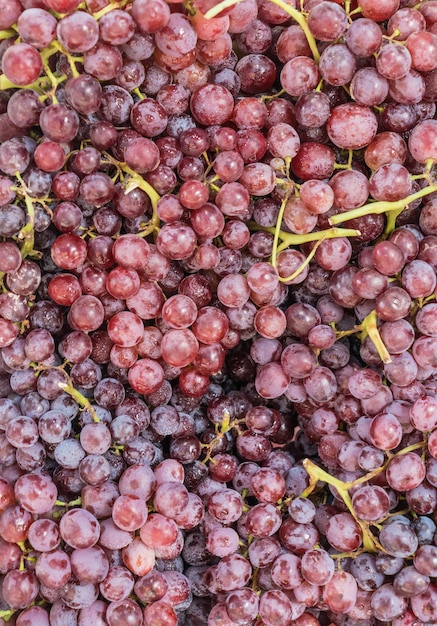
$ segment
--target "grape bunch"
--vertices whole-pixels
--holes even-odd
[[[408,626],[437,623],[437,0],[381,0],[0,0],[0,626]]]

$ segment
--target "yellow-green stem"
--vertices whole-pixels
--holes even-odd
[[[303,13],[291,6],[286,4],[283,0],[269,0],[274,4],[280,8],[299,24],[305,35],[313,55],[314,61],[319,62],[320,56],[315,39],[308,26],[307,21]],[[225,10],[239,3],[242,0],[224,0],[205,13],[204,18],[210,19],[215,17]]]
[[[40,84],[43,77],[39,79],[33,83],[29,84],[30,85],[19,86],[13,83],[9,80],[7,78],[4,74],[0,74],[0,90],[2,91],[8,89],[32,89],[40,93],[41,91]]]
[[[55,506],[62,507],[69,507],[80,506],[82,502],[82,498],[78,497],[77,499],[67,502],[62,501],[60,500],[56,500],[55,502]]]
[[[393,231],[396,227],[396,221],[399,215],[403,212],[404,208],[404,206],[402,209],[396,210],[391,211],[387,213],[386,220],[386,226],[385,226],[383,238],[387,238]]]
[[[276,225],[274,231],[274,238],[273,242],[271,259],[271,263],[275,268],[277,264],[277,256],[278,244],[281,231],[280,227],[281,227],[283,217],[285,209],[289,199],[289,193],[287,193],[284,199],[281,204],[277,219]]]
[[[391,357],[383,342],[377,327],[377,315],[375,310],[372,310],[366,317],[361,324],[353,327],[352,329],[339,332],[337,332],[337,340],[357,333],[362,333],[361,340],[363,340],[368,334],[375,346],[381,359],[385,363],[391,363]]]
[[[72,397],[84,410],[88,410],[91,415],[94,422],[100,422],[100,421],[94,408],[86,397],[76,389],[73,386],[70,381],[69,383],[59,383],[59,387],[66,393]]]
[[[271,100],[275,99],[285,94],[286,93],[284,89],[282,89],[279,91],[271,95],[262,95],[259,99],[263,102],[267,102]]]
[[[326,482],[335,488],[354,519],[361,528],[363,540],[363,546],[367,552],[376,552],[380,549],[380,545],[370,531],[367,523],[362,521],[357,515],[353,507],[352,500],[348,492],[348,484],[332,476],[327,472],[308,459],[303,460],[304,467],[310,477],[311,483],[309,488],[302,493],[303,497],[312,491],[318,481]]]
[[[206,12],[204,16],[206,19],[210,19],[214,18],[218,15],[224,10],[232,7],[241,2],[243,0],[224,0]]]
[[[389,363],[392,361],[389,353],[383,342],[381,337],[377,326],[377,322],[378,318],[375,309],[365,317],[360,327],[364,334],[369,336],[374,344],[383,363]]]
[[[367,204],[352,210],[332,216],[329,220],[330,224],[334,225],[371,214],[381,214],[393,211],[397,211],[401,212],[407,205],[428,195],[437,191],[437,185],[433,185],[424,188],[408,196],[397,201],[387,202],[389,201],[379,201]]]
[[[0,618],[4,620],[6,622],[8,622],[16,612],[16,610],[1,610],[0,613]]]
[[[23,259],[25,258],[34,252],[34,229],[35,213],[32,199],[28,196],[25,184],[19,172],[15,172],[15,176],[19,181],[21,185],[20,192],[23,194],[27,211],[27,223],[21,230],[18,236],[23,240],[23,244],[21,247],[20,252]]]
[[[119,2],[111,2],[105,7],[99,11],[93,14],[93,16],[97,21],[102,17],[108,13],[115,9],[121,9],[134,1],[132,0],[122,0]]]
[[[282,230],[280,234],[282,242],[278,247],[278,253],[291,246],[295,246],[314,241],[318,241],[324,239],[329,239],[341,237],[352,237],[361,236],[361,231],[354,229],[332,228],[325,230],[312,232],[305,234],[286,233]]]
[[[73,57],[68,52],[58,41],[54,40],[47,48],[42,51],[41,55],[44,60],[44,55],[47,58],[51,56],[57,52],[59,52],[65,55],[69,63],[71,72],[73,77],[76,77],[80,75],[76,67],[75,63],[80,61],[81,59]]]
[[[306,258],[304,262],[298,267],[296,271],[289,276],[285,278],[279,276],[279,281],[282,282],[287,283],[294,280],[309,264],[316,253],[317,249],[320,245],[325,239],[324,238],[317,241],[313,248]]]
[[[282,0],[269,0],[276,5],[296,21],[304,32],[305,35],[313,55],[314,61],[319,62],[320,56],[315,39],[308,26],[307,21],[304,15],[292,6],[288,5]]]
[[[138,87],[134,89],[133,88],[132,93],[133,93],[141,100],[143,100],[146,96],[140,91]]]
[[[151,201],[153,212],[151,223],[153,227],[151,233],[159,224],[159,219],[156,212],[156,206],[160,199],[160,196],[154,188],[139,174],[124,163],[120,163],[120,169],[131,176],[131,180],[127,181],[126,192],[127,193],[137,187],[144,191],[147,194]]]
[[[13,37],[17,36],[17,33],[13,28],[5,30],[0,30],[0,40],[8,39]]]

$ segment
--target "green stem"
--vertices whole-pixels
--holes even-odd
[[[3,74],[1,75],[0,76],[0,90],[3,91],[9,89],[19,88],[19,87],[7,79],[5,75]]]
[[[396,226],[396,221],[399,215],[403,212],[404,208],[404,206],[402,209],[394,210],[387,213],[386,220],[386,225],[384,231],[384,238],[386,238],[395,230]]]
[[[0,40],[3,40],[18,36],[17,35],[17,33],[13,28],[5,30],[0,30]]]
[[[277,258],[278,244],[281,231],[280,227],[282,223],[284,212],[289,199],[289,193],[287,193],[284,199],[281,204],[274,231],[274,238],[273,242],[271,259],[271,263],[276,269],[277,263]]]
[[[16,612],[16,610],[1,610],[0,613],[0,618],[1,618],[6,622],[8,622]]]
[[[57,78],[50,69],[49,62],[48,58],[44,58],[43,54],[41,54],[44,69],[45,73],[49,80],[51,85],[50,96],[54,104],[58,103],[56,96],[56,90],[58,86],[59,82]]]
[[[133,189],[137,187],[143,190],[149,197],[152,203],[152,207],[155,211],[157,203],[160,199],[159,195],[156,191],[148,182],[144,180],[142,176],[137,173],[124,163],[120,163],[120,168],[131,177],[132,181],[128,181],[126,194]]]
[[[377,325],[378,318],[375,310],[373,310],[365,318],[359,328],[363,331],[364,335],[368,335],[374,344],[383,363],[391,363],[391,357],[381,338]]]
[[[220,13],[226,9],[231,8],[243,0],[224,0],[219,3],[205,13],[204,17],[207,19],[211,19],[217,17]]]
[[[393,211],[401,212],[409,204],[428,195],[437,191],[437,185],[433,185],[424,188],[408,196],[397,201],[390,202],[386,201],[379,201],[367,204],[352,210],[332,216],[329,220],[330,224],[334,225],[371,214],[381,214]]]
[[[271,95],[262,95],[259,99],[263,102],[267,102],[271,100],[275,99],[285,94],[286,93],[284,89],[282,89],[279,91]]]
[[[59,387],[66,393],[72,397],[84,410],[88,410],[92,417],[94,422],[100,422],[100,421],[94,408],[86,397],[76,389],[73,386],[71,382],[67,383],[59,383]]]
[[[152,206],[152,217],[146,229],[137,235],[145,237],[154,232],[159,231],[159,218],[156,210],[157,204],[160,200],[160,196],[152,186],[141,176],[124,163],[118,163],[119,168],[130,176],[130,178],[127,182],[125,193],[128,193],[137,187],[144,191],[150,198]]]
[[[308,266],[315,254],[319,245],[326,239],[324,238],[317,241],[313,248],[306,258],[304,262],[298,267],[296,271],[289,276],[284,278],[280,276],[278,278],[280,282],[287,283],[292,281]]]
[[[138,100],[143,100],[146,96],[142,93],[138,87],[132,90],[133,95],[134,94],[140,99]]]
[[[337,332],[337,340],[358,333],[362,333],[361,340],[363,340],[368,334],[375,346],[381,359],[385,363],[391,363],[391,357],[381,338],[377,325],[378,318],[375,310],[372,310],[366,317],[361,324],[353,327],[352,329],[339,332]]]
[[[352,500],[348,492],[349,487],[348,484],[332,476],[327,472],[308,459],[303,460],[304,467],[310,477],[310,487],[302,493],[304,497],[310,493],[319,480],[327,483],[334,487],[345,504],[354,519],[361,528],[363,540],[363,546],[367,552],[376,552],[381,549],[380,544],[372,534],[367,523],[361,520],[357,515],[353,507]]]
[[[121,9],[125,7],[129,4],[133,2],[133,0],[122,0],[119,2],[111,2],[105,7],[99,11],[93,14],[94,19],[98,20],[105,15],[115,9]]]
[[[318,63],[320,59],[320,53],[319,53],[315,39],[308,26],[307,21],[303,13],[300,12],[296,9],[291,6],[287,5],[283,0],[270,0],[271,2],[279,7],[286,13],[296,21],[304,32],[305,35],[313,55],[313,59]]]
[[[79,497],[77,499],[67,502],[62,501],[60,500],[56,500],[55,502],[55,506],[62,507],[71,507],[80,506],[82,503],[82,499],[83,498]]]
[[[19,172],[15,172],[15,176],[19,181],[21,185],[20,191],[23,193],[27,211],[27,223],[21,230],[18,236],[23,240],[23,244],[21,247],[20,252],[23,259],[30,255],[34,252],[34,232],[35,212],[32,200],[27,193],[25,184]]]
[[[59,52],[66,56],[67,60],[68,60],[73,77],[76,77],[80,75],[76,67],[75,63],[80,61],[83,59],[76,58],[71,55],[58,41],[54,40],[49,46],[42,51],[41,55],[43,59],[43,63],[49,59],[55,53]],[[58,80],[54,77],[53,78],[56,86],[58,84]],[[52,82],[53,84],[52,78],[47,74]],[[44,66],[46,69],[46,64]]]
[[[330,239],[340,237],[351,237],[360,236],[361,232],[354,229],[332,228],[325,230],[312,232],[305,234],[286,233],[281,230],[281,236],[282,242],[278,249],[278,253],[291,246],[295,246],[314,241],[318,241],[324,239]]]

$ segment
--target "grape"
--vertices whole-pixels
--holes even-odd
[[[15,609],[23,609],[33,602],[38,594],[38,585],[36,577],[32,572],[24,570],[12,570],[6,574],[3,583],[3,594],[5,602],[11,607]]]
[[[290,601],[284,592],[280,590],[269,590],[263,594],[260,600],[259,611],[262,618],[267,624],[279,624],[281,620],[291,620],[292,610]]]
[[[84,70],[88,73],[99,80],[110,80],[115,78],[121,69],[123,62],[121,52],[115,47],[105,43],[98,43],[92,48],[84,53]]]
[[[69,545],[74,548],[79,549],[89,548],[97,542],[100,530],[98,521],[92,514],[85,510],[81,509],[72,509],[66,512],[60,522],[60,532],[63,539]]]
[[[356,62],[355,57],[345,44],[333,44],[325,48],[320,59],[319,69],[321,77],[330,84],[336,86],[341,86],[350,83],[353,90],[351,94],[354,100],[360,104],[367,104],[361,101],[356,92],[359,91],[359,85],[357,89],[357,82],[359,79],[359,75],[356,71]],[[375,90],[376,101],[380,99],[377,94],[378,84],[374,79],[372,86]],[[385,92],[388,92],[388,84],[385,84]]]
[[[53,104],[43,109],[40,115],[39,122],[44,133],[51,141],[58,142],[67,142],[72,140],[77,134],[79,126],[79,119],[75,110],[69,106],[64,104]]]
[[[176,57],[181,56],[189,52],[195,47],[197,38],[194,30],[191,26],[189,20],[182,15],[176,13],[171,15],[165,26],[161,28],[156,36],[156,44],[161,51],[171,57]]]
[[[133,18],[130,14],[119,10],[115,10],[103,16],[99,21],[99,26],[100,38],[104,41],[113,45],[121,45],[130,41],[135,31],[135,26]]]
[[[349,27],[346,32],[345,40],[347,45],[353,53],[359,56],[367,57],[378,51],[382,42],[382,33],[380,27],[371,19],[365,17],[353,22]]]
[[[29,164],[30,155],[23,142],[17,139],[12,139],[8,141],[4,141],[0,147],[0,168],[5,174],[12,175],[18,172],[23,173]],[[6,224],[6,228],[13,228],[21,219],[21,215],[18,214],[18,211],[10,208],[11,205],[6,205],[2,212],[4,214],[9,218]]]
[[[308,57],[304,56],[297,56],[287,61],[281,72],[280,78],[283,89],[290,95],[296,97],[302,96],[307,92],[315,89],[319,81],[319,72],[316,63]]]
[[[31,45],[27,43],[19,43],[7,49],[3,55],[2,64],[3,71],[6,77],[17,86],[23,86],[28,85],[36,81],[42,72],[42,61],[38,51]]]
[[[367,146],[376,135],[377,127],[376,118],[370,108],[351,103],[339,106],[335,109],[327,123],[327,130],[331,140],[334,144],[344,149],[358,149]]]
[[[35,568],[36,575],[39,581],[46,586],[52,589],[60,589],[66,584],[70,577],[72,569],[71,568],[70,558],[61,550],[54,550],[49,552],[44,552],[38,557]]]
[[[205,125],[220,124],[230,119],[233,109],[233,99],[231,94],[226,88],[219,85],[206,85],[198,88],[192,95],[190,105],[192,113],[196,120]],[[213,107],[207,106],[211,101],[215,103]]]
[[[346,29],[347,23],[346,15],[343,9],[334,3],[324,1],[310,10],[308,21],[308,26],[314,36],[321,41],[333,41],[337,39],[343,34]]]
[[[434,601],[436,594],[435,584],[430,584],[427,590],[423,593],[411,599],[411,604],[414,614],[417,618],[422,620],[427,619],[434,619],[435,617]]]
[[[235,70],[241,81],[241,91],[251,94],[255,94],[267,91],[273,86],[276,78],[276,68],[273,62],[266,55],[258,54],[249,54],[238,61]]]
[[[15,484],[14,491],[17,502],[25,509],[36,514],[40,514],[48,512],[53,506],[57,497],[57,490],[55,484],[48,478],[42,475],[33,474],[29,474],[19,478]]]
[[[383,585],[373,593],[371,600],[371,606],[378,618],[387,619],[393,619],[403,614],[407,606],[407,602],[405,598],[397,594],[392,585],[387,583],[388,584]]]
[[[380,487],[374,486],[373,486],[359,488],[353,495],[353,505],[357,513],[362,519],[373,520],[381,519],[388,513],[390,506],[390,500],[386,492]]]
[[[310,141],[302,143],[298,153],[291,163],[291,168],[295,175],[304,180],[318,179],[322,180],[329,177],[333,172],[335,159],[333,151],[330,147],[315,141]]]
[[[57,29],[57,36],[64,47],[71,52],[82,53],[90,50],[97,44],[99,33],[99,28],[95,19],[90,15],[83,11],[77,11],[61,19],[58,24]]]

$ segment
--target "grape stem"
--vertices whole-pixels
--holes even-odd
[[[375,310],[373,310],[365,318],[360,326],[360,330],[362,331],[362,340],[368,335],[374,344],[383,363],[392,363],[391,357],[381,338],[379,331],[377,327],[377,322],[378,318]]]
[[[89,400],[72,385],[71,380],[67,383],[59,383],[59,387],[66,393],[72,397],[84,410],[88,410],[92,417],[95,423],[100,422],[100,420],[94,408],[91,404]]]
[[[319,62],[320,56],[315,39],[309,28],[304,14],[293,7],[288,5],[282,0],[269,0],[274,4],[280,8],[298,23],[305,35],[313,55],[314,61]],[[243,0],[223,0],[205,13],[204,17],[207,19],[211,19],[215,17],[225,10],[234,6]]]
[[[333,225],[372,214],[378,214],[389,213],[393,211],[402,212],[406,207],[408,205],[417,200],[437,191],[437,185],[433,185],[424,188],[406,197],[396,201],[379,201],[367,204],[352,210],[334,215],[329,219],[329,223]]]
[[[211,19],[217,17],[220,13],[226,9],[230,8],[241,2],[243,0],[224,0],[219,3],[206,12],[204,16],[206,20],[207,19]]]
[[[13,83],[9,80],[7,78],[4,74],[0,74],[0,90],[13,89],[18,89],[16,88],[25,89],[32,89],[36,91],[41,91],[40,84],[41,78],[31,84],[23,86],[19,86]]]
[[[26,186],[19,172],[18,171],[14,174],[22,186],[16,189],[24,198],[27,211],[27,222],[23,228],[19,232],[18,236],[23,242],[20,251],[23,260],[24,258],[35,253],[34,248],[34,229],[35,213],[33,203],[27,192]]]
[[[137,234],[142,237],[145,237],[154,232],[159,231],[159,218],[156,210],[157,204],[161,198],[161,197],[153,187],[139,174],[132,169],[124,162],[120,162],[112,157],[111,155],[105,152],[104,155],[108,163],[112,164],[116,168],[118,173],[124,172],[124,173],[129,175],[129,179],[125,181],[125,195],[136,188],[140,189],[146,193],[150,199],[152,207],[152,217],[148,224],[147,228],[143,231]]]
[[[359,524],[363,534],[363,546],[365,551],[372,552],[385,551],[380,544],[370,531],[369,524],[358,517],[353,507],[352,500],[349,494],[350,490],[369,481],[379,474],[385,471],[395,457],[404,455],[415,450],[421,449],[427,446],[427,442],[425,440],[404,448],[395,454],[387,453],[388,458],[382,466],[352,481],[343,481],[333,476],[309,459],[303,459],[303,465],[310,479],[310,485],[302,492],[301,497],[308,497],[314,490],[318,482],[321,481],[334,487],[357,523]]]
[[[3,40],[15,37],[17,36],[17,33],[13,28],[6,30],[0,30],[0,40]]]
[[[383,549],[371,532],[368,524],[359,518],[354,510],[351,497],[348,490],[352,488],[353,483],[347,483],[339,479],[332,476],[327,472],[308,459],[304,459],[303,465],[310,478],[310,485],[300,496],[307,497],[315,488],[317,482],[322,481],[329,484],[336,489],[336,490],[351,514],[360,527],[362,532],[364,549],[368,552],[376,552]]]
[[[388,363],[392,362],[391,357],[381,338],[377,325],[378,318],[375,310],[372,310],[366,317],[361,324],[356,326],[350,330],[337,332],[337,340],[350,335],[361,332],[361,341],[363,341],[368,334],[374,344],[383,363]]]
[[[280,8],[296,21],[304,32],[309,45],[312,52],[314,61],[318,63],[320,59],[320,53],[319,53],[315,39],[308,26],[307,20],[303,14],[293,7],[288,5],[282,0],[269,0]]]
[[[274,237],[272,249],[272,259],[271,263],[275,268],[277,264],[278,243],[280,235],[281,229],[280,231],[280,226],[282,222],[285,209],[289,199],[289,192],[287,192],[284,199],[281,204],[276,224],[274,231]]]
[[[56,500],[55,502],[55,506],[62,507],[71,507],[80,506],[82,502],[82,498],[78,497],[77,499],[67,502],[62,501],[60,500]]]
[[[225,410],[223,415],[223,419],[220,424],[216,423],[215,428],[216,435],[209,443],[201,444],[206,450],[206,456],[202,461],[203,465],[210,461],[215,464],[214,458],[212,456],[213,451],[215,446],[220,443],[223,438],[226,434],[228,432],[234,428],[238,430],[241,424],[244,423],[244,420],[235,420],[231,421],[229,412]]]
[[[58,52],[65,55],[69,63],[71,71],[73,77],[76,77],[80,75],[76,67],[75,63],[81,61],[81,59],[76,57],[72,57],[69,53],[58,41],[54,40],[50,45],[41,52],[41,56],[43,60],[44,66],[47,73],[47,61],[50,57]],[[48,75],[54,86],[58,84],[56,77]]]
[[[6,622],[8,622],[16,612],[15,610],[1,610],[0,613],[0,618],[4,620]]]
[[[278,253],[294,245],[301,245],[308,242],[317,241],[324,239],[329,239],[341,237],[352,237],[361,236],[361,231],[354,229],[331,228],[323,231],[316,231],[304,234],[286,233],[280,230],[282,242],[278,247]]]
[[[143,190],[149,197],[151,201],[153,209],[155,209],[157,204],[160,199],[159,195],[154,188],[137,173],[124,163],[120,163],[120,167],[124,172],[128,173],[131,179],[128,183],[126,194],[127,193],[137,187]]]
[[[97,12],[92,14],[94,18],[98,21],[102,17],[113,10],[118,9],[122,9],[128,5],[129,4],[133,2],[133,0],[122,0],[119,2],[111,2],[105,7],[104,8]]]
[[[325,237],[316,242],[313,248],[306,258],[304,262],[300,265],[296,271],[289,276],[285,278],[280,276],[278,278],[280,282],[288,283],[292,281],[307,267],[314,256],[317,250],[320,245],[325,239]]]
[[[138,174],[125,164],[124,163],[119,166],[124,172],[128,173],[131,177],[127,184],[125,191],[126,194],[138,187],[148,195],[151,201],[152,207],[152,216],[145,230],[136,234],[142,237],[145,237],[154,232],[159,230],[159,218],[156,209],[157,204],[160,199],[159,195],[153,187]]]

